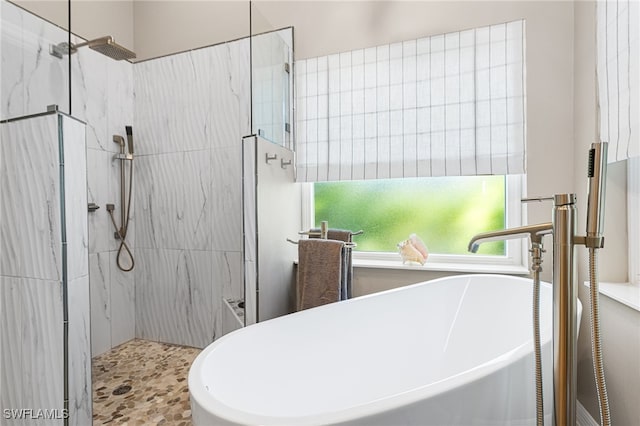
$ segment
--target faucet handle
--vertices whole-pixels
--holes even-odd
[[[554,197],[527,197],[529,198],[525,198],[521,199],[521,202],[525,203],[536,202],[549,201],[553,201],[554,199]]]

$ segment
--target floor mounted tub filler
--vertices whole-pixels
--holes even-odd
[[[311,309],[253,325],[224,336],[206,348],[194,361],[189,376],[193,425],[198,426],[227,425],[421,425],[535,425],[535,397],[532,316],[532,280],[500,275],[463,275],[434,280]],[[552,413],[552,291],[549,283],[541,285],[541,324],[546,420],[550,423]]]

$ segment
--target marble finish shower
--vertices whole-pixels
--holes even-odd
[[[136,337],[203,348],[224,333],[222,322],[223,299],[238,299],[244,296],[242,276],[241,165],[241,138],[250,132],[249,61],[249,39],[235,41],[134,64],[135,102],[135,126],[137,134],[137,180],[135,189],[136,221]]]
[[[74,424],[88,424],[91,420],[91,374],[89,338],[89,285],[87,247],[85,132],[84,124],[62,113],[52,112],[42,115],[32,116],[1,122],[0,185],[1,210],[0,235],[2,253],[0,269],[0,405],[4,410],[33,408],[34,412],[3,411],[4,424],[23,424],[23,419],[37,418],[41,415],[37,410],[49,410],[45,417],[52,424],[62,424],[65,418],[74,418]]]
[[[39,408],[56,410],[52,424],[91,424],[91,358],[135,337],[202,348],[233,328],[223,325],[224,300],[244,299],[242,256],[241,137],[250,133],[250,44],[248,38],[136,63],[116,61],[88,48],[60,58],[48,54],[49,46],[68,41],[76,45],[83,40],[7,1],[1,0],[2,110],[2,160],[0,172],[3,201],[0,220],[2,235],[2,264],[0,270],[0,402],[3,408]],[[118,246],[106,205],[115,203],[118,212],[120,163],[113,160],[119,149],[112,136],[122,134],[126,125],[136,129],[136,170],[127,240],[137,262],[132,272],[120,271],[116,262]],[[46,115],[30,116],[44,113],[49,105],[58,105]],[[101,208],[87,212],[88,203],[93,203]]]

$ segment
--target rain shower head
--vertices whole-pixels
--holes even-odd
[[[81,47],[87,46],[96,51],[115,60],[125,60],[132,59],[136,57],[135,53],[116,43],[111,36],[106,36],[100,38],[77,44],[69,44],[65,42],[50,46],[50,54],[61,59],[65,55],[73,54]]]
[[[111,58],[117,60],[125,60],[132,59],[136,57],[135,53],[116,43],[111,36],[108,36],[90,41],[85,43],[91,48]],[[78,44],[74,48],[82,47],[83,44]]]

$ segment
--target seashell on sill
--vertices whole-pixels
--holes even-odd
[[[398,243],[397,247],[403,260],[403,265],[407,262],[413,262],[421,264],[419,265],[424,265],[428,257],[428,253],[425,243],[415,234],[411,234],[408,239]]]
[[[416,250],[418,250],[425,260],[425,262],[428,257],[428,252],[427,248],[425,244],[420,237],[416,236],[418,235],[414,233],[409,236],[409,239]]]

